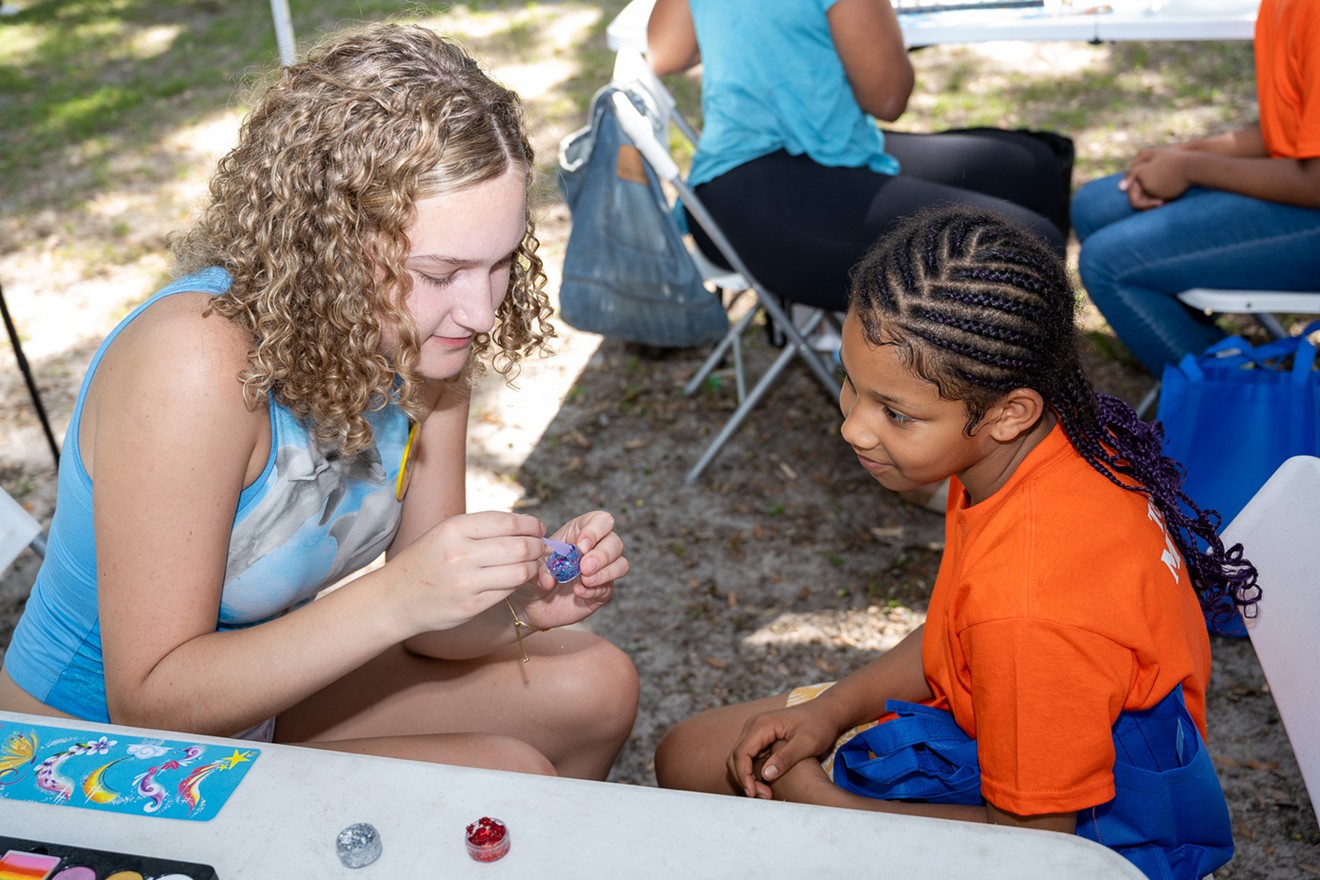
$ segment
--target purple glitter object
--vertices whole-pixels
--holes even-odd
[[[551,539],[542,538],[543,542],[552,550],[546,561],[546,567],[559,583],[566,583],[578,578],[580,571],[581,553],[576,546]]]

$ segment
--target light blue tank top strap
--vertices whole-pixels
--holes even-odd
[[[312,599],[323,588],[372,561],[389,545],[402,511],[394,490],[409,430],[408,417],[393,404],[367,415],[375,442],[366,452],[350,458],[317,442],[309,424],[272,400],[268,405],[272,447],[263,471],[238,497],[216,629],[250,626],[269,620]],[[109,335],[92,359],[70,422],[58,479],[58,501],[48,540],[47,555],[5,657],[5,669],[24,690],[53,707],[82,718],[107,721],[97,599],[95,531],[92,514],[93,486],[79,453],[77,438],[85,395],[104,353],[124,327],[162,298],[189,290],[217,294],[229,289],[230,278],[221,268],[209,268],[168,285],[133,311]],[[168,584],[163,584],[160,613],[169,614]]]

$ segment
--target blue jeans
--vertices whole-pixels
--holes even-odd
[[[1175,295],[1193,287],[1228,289],[1320,290],[1320,210],[1289,206],[1212,189],[1194,188],[1165,206],[1136,212],[1117,185],[1123,175],[1115,175],[1085,184],[1073,196],[1071,212],[1073,226],[1082,244],[1078,269],[1087,292],[1118,337],[1153,375],[1160,377],[1166,363],[1176,363],[1187,353],[1199,353],[1224,335],[1211,318],[1178,302]]]

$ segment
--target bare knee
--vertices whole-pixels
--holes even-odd
[[[452,734],[420,734],[335,740],[306,741],[298,744],[304,747],[433,763],[552,776],[558,775],[553,762],[534,746],[516,737],[499,734],[475,733],[456,733]]]
[[[566,722],[583,731],[583,736],[594,739],[623,742],[632,730],[638,705],[639,677],[631,658],[611,643],[593,636],[574,656],[574,666],[570,673],[556,677],[557,689],[556,700],[563,711],[574,716]]]
[[[657,746],[654,758],[655,772],[658,785],[663,788],[682,789],[693,789],[690,777],[693,763],[698,759],[697,753],[702,744],[695,739],[698,716],[681,722],[669,729],[662,738]]]
[[[547,776],[558,776],[554,763],[534,747],[516,738],[498,735],[488,735],[483,737],[480,749],[481,754],[476,765],[491,769]]]
[[[584,703],[589,701],[591,714],[603,725],[602,732],[608,731],[610,738],[626,739],[633,729],[638,706],[640,685],[639,676],[632,660],[626,653],[611,643],[602,640],[596,650],[598,657],[593,661],[595,683],[589,693],[583,694]]]
[[[628,655],[607,641],[585,632],[563,633],[547,653],[557,664],[549,676],[539,677],[532,673],[536,685],[544,685],[536,698],[540,720],[550,732],[544,744],[560,775],[588,779],[605,779],[632,731],[637,709],[639,686],[637,671]]]
[[[741,794],[729,773],[727,763],[729,755],[740,737],[747,720],[767,710],[783,707],[784,695],[777,695],[748,703],[730,705],[707,710],[678,723],[666,733],[657,747],[655,758],[656,779],[662,787],[722,794]]]

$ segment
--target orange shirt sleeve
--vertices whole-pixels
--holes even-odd
[[[972,626],[962,634],[963,648],[973,673],[971,693],[976,721],[983,796],[998,808],[1022,815],[1074,811],[1106,802],[1114,797],[1112,726],[1122,709],[1135,671],[1130,650],[1086,629],[1026,618],[1008,618]]]
[[[1255,36],[1257,89],[1262,135],[1269,154],[1277,158],[1312,158],[1320,156],[1320,5],[1310,0],[1264,0],[1259,11]]]

